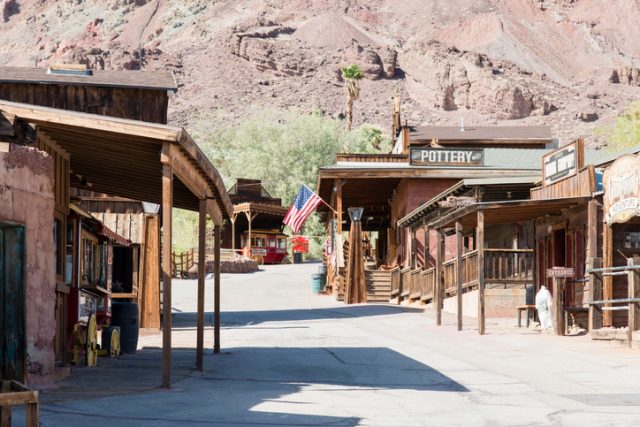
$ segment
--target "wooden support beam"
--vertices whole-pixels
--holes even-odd
[[[438,229],[437,232],[438,237],[437,238],[436,261],[435,272],[434,299],[436,310],[436,324],[441,326],[442,322],[443,289],[443,273],[444,251],[444,229]]]
[[[220,272],[220,257],[221,235],[221,224],[216,224],[214,230],[214,305],[214,353],[220,353],[220,332],[221,320],[220,316],[221,312],[220,301],[220,284],[221,279]]]
[[[640,311],[637,302],[630,302],[628,306],[628,336],[627,336],[629,348],[632,348],[633,338],[633,332],[639,329],[640,325]],[[639,270],[632,270],[634,269],[628,271],[628,298],[637,298],[640,294],[640,274]],[[635,257],[628,259],[628,265],[633,266],[640,265],[640,258]]]
[[[606,268],[613,267],[613,256],[612,233],[612,227],[605,223],[603,226],[603,267]],[[608,300],[613,299],[613,276],[603,276],[603,299]],[[609,327],[613,325],[613,311],[609,310],[604,310],[603,315],[603,327]],[[609,303],[604,305],[605,309],[613,306]]]
[[[343,213],[342,198],[342,194],[343,180],[335,180],[336,194],[336,200],[337,222],[337,233],[341,236],[343,231],[342,226]]]
[[[554,290],[553,301],[554,307],[553,314],[554,328],[556,335],[563,336],[565,335],[565,314],[564,307],[565,303],[564,301],[566,278],[553,278],[554,286]]]
[[[171,150],[173,173],[198,199],[204,199],[210,191],[209,185],[199,169],[194,166],[180,149],[177,144],[171,144]]]
[[[206,209],[207,213],[214,223],[216,225],[222,225],[223,219],[223,215],[216,200],[212,198],[208,197],[206,200]]]
[[[463,327],[463,314],[462,287],[463,265],[462,255],[463,249],[463,238],[462,234],[463,228],[461,222],[456,222],[455,228],[456,232],[456,240],[457,246],[456,255],[457,259],[456,264],[456,282],[457,316],[457,325],[458,331],[461,331]]]
[[[141,302],[141,315],[140,328],[160,328],[160,280],[161,276],[160,255],[161,252],[160,219],[159,215],[145,215],[143,224],[143,239],[142,272],[141,289],[139,289],[139,298]]]
[[[199,371],[203,371],[204,334],[204,312],[205,290],[206,244],[206,224],[207,212],[206,199],[201,199],[200,202],[198,236],[199,234],[198,252],[198,279],[197,302],[197,335],[196,368]]]
[[[236,236],[235,223],[237,218],[237,214],[233,213],[230,219],[231,223],[232,231],[231,229],[232,239],[232,249],[235,254],[236,244]]]
[[[586,269],[600,268],[602,263],[597,259],[598,229],[598,215],[599,203],[594,198],[588,202],[587,217],[587,222],[586,263]],[[589,291],[588,301],[602,300],[602,291],[601,287],[602,283],[599,276],[593,274],[589,274],[589,278],[588,293]],[[588,328],[589,332],[602,327],[602,312],[599,306],[594,305],[590,305],[589,308]]]
[[[477,210],[477,227],[476,236],[477,244],[478,276],[478,331],[480,335],[485,335],[485,262],[484,239],[484,210]]]
[[[162,386],[165,388],[171,388],[171,364],[172,358],[171,349],[172,327],[171,270],[172,226],[173,182],[173,174],[169,152],[171,143],[164,143],[161,158],[163,164],[162,177],[162,260],[163,304],[163,379]]]

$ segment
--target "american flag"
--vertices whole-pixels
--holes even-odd
[[[302,226],[308,217],[322,201],[322,199],[308,188],[304,185],[302,185],[293,202],[283,221],[284,224],[289,225],[293,232],[296,233],[300,230]]]

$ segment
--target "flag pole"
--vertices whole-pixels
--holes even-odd
[[[338,213],[336,210],[313,191],[303,183],[302,185],[306,188],[311,192],[317,196],[334,214],[338,215]]]

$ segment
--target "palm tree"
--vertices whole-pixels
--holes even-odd
[[[347,124],[349,130],[351,130],[353,121],[353,102],[359,98],[360,90],[359,81],[365,76],[358,65],[353,64],[351,65],[340,69],[342,77],[345,81],[345,87],[348,99]]]

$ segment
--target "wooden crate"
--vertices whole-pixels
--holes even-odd
[[[19,405],[26,405],[26,425],[29,427],[36,427],[40,425],[39,420],[39,415],[38,392],[30,389],[24,385],[16,381],[2,381],[0,388],[0,427],[11,427],[11,414],[12,406]]]

